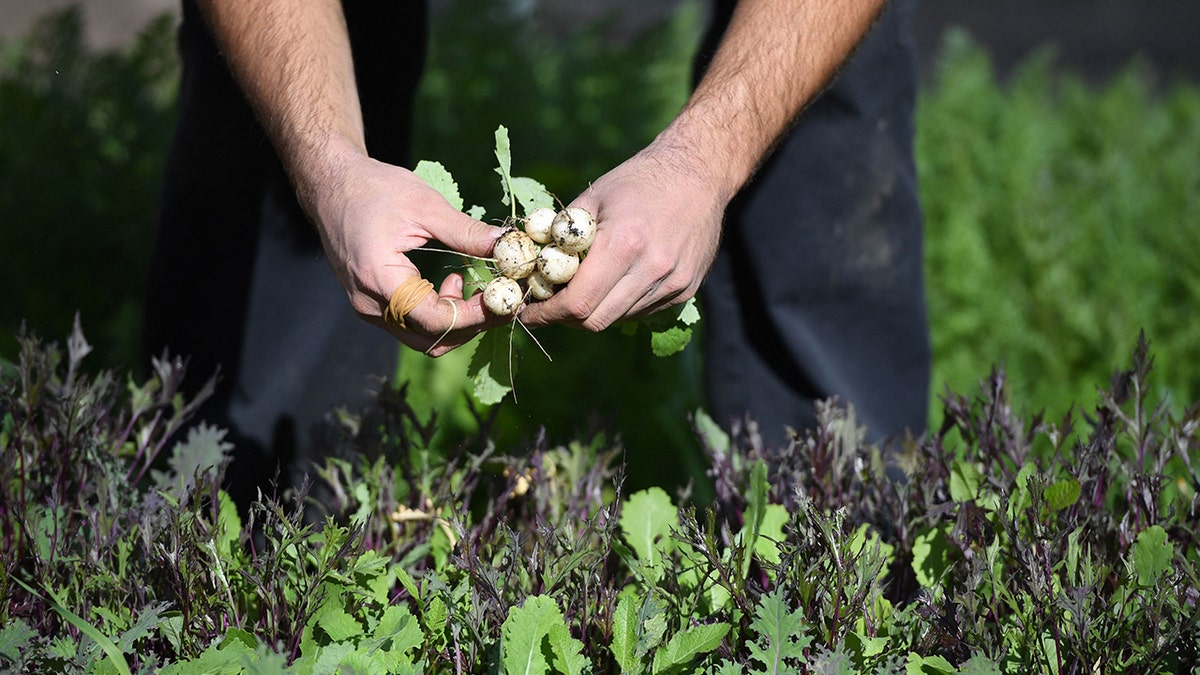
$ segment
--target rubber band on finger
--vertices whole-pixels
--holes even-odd
[[[383,318],[386,323],[402,331],[408,331],[405,319],[407,315],[421,303],[428,294],[434,291],[434,283],[419,277],[408,278],[394,290],[383,313]]]

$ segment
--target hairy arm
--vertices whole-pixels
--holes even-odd
[[[454,210],[441,197],[408,170],[378,162],[368,157],[347,28],[339,0],[201,0],[201,7],[231,69],[275,147],[295,187],[301,204],[319,229],[328,259],[359,316],[389,331],[408,346],[424,350],[438,342],[432,353],[440,354],[469,339],[489,322],[478,297],[462,301],[462,277],[450,275],[438,293],[431,293],[409,315],[407,331],[386,324],[381,317],[393,290],[421,273],[403,254],[435,238],[453,249],[473,255],[488,256],[498,230]],[[452,325],[457,329],[439,341],[441,334]]]
[[[576,323],[590,330],[600,330],[623,318],[647,314],[687,300],[696,293],[716,254],[725,207],[751,176],[808,103],[822,91],[873,24],[887,0],[741,0],[707,71],[680,113],[649,146],[599,179],[572,203],[592,210],[600,224],[600,234],[570,287],[546,302],[531,306],[521,317],[531,325],[561,321]]]

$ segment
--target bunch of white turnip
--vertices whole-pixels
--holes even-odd
[[[569,282],[578,269],[582,256],[594,241],[597,231],[596,221],[588,210],[578,207],[568,207],[559,211],[546,207],[533,209],[522,222],[524,229],[510,228],[498,238],[493,248],[493,258],[498,274],[483,289],[483,301],[488,310],[496,315],[507,316],[516,312],[529,297],[536,302],[550,298],[557,288]]]

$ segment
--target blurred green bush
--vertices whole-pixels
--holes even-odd
[[[946,41],[941,67],[923,92],[919,111],[918,158],[928,224],[927,263],[935,358],[932,420],[942,419],[938,397],[946,387],[967,391],[994,364],[1004,361],[1014,395],[1060,416],[1073,402],[1091,400],[1145,328],[1161,372],[1155,380],[1179,407],[1200,397],[1200,161],[1200,91],[1192,84],[1161,86],[1147,69],[1136,64],[1099,88],[1057,70],[1050,54],[1035,58],[1010,82],[999,83],[984,52],[959,33]],[[41,335],[62,335],[80,309],[104,367],[134,362],[143,279],[160,173],[173,119],[176,68],[171,18],[156,19],[127,49],[96,54],[84,47],[78,9],[48,16],[26,39],[0,46],[0,253],[0,357],[14,358],[16,330],[22,320]],[[416,157],[439,160],[454,174],[468,203],[492,203],[499,195],[491,135],[500,123],[511,130],[514,172],[539,179],[565,201],[651,139],[676,111],[687,94],[691,56],[702,24],[697,3],[637,36],[614,41],[604,21],[556,34],[504,3],[456,0],[435,15],[429,67],[422,85]],[[537,333],[553,363],[528,342],[518,344],[518,405],[501,405],[497,427],[514,439],[532,437],[543,424],[553,439],[585,434],[595,426],[621,430],[631,464],[686,471],[701,464],[685,415],[701,403],[697,349],[667,360],[651,357],[643,336],[555,329]],[[441,415],[448,436],[475,424],[462,381],[464,354],[433,361],[406,353],[398,371],[413,383],[414,403]]]

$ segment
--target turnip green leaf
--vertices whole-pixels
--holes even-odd
[[[440,163],[426,160],[421,160],[416,167],[413,172],[426,183],[440,193],[452,207],[459,211],[464,209],[464,201],[460,194],[458,186],[448,170]]]

